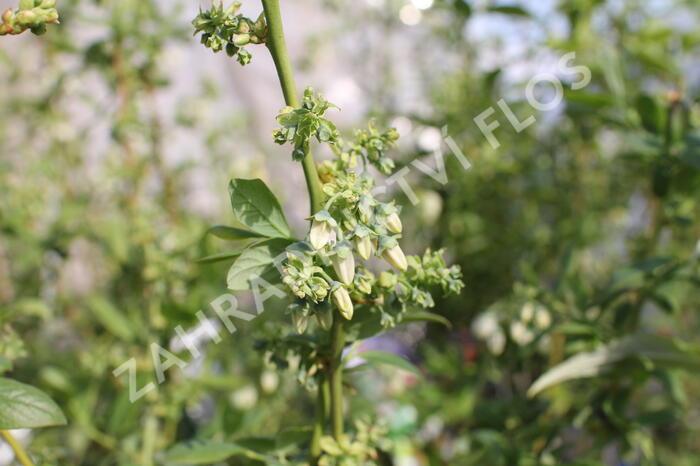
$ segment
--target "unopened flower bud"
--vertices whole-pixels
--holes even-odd
[[[29,24],[35,22],[37,19],[37,15],[31,10],[23,10],[25,11],[20,11],[17,15],[17,19],[20,24]]]
[[[382,256],[388,262],[394,267],[402,271],[406,271],[408,267],[408,264],[405,256],[399,245],[397,245],[392,247],[385,250]]]
[[[330,240],[332,230],[337,224],[327,211],[323,210],[314,214],[311,229],[309,235],[309,239],[314,249],[322,249]]]
[[[237,31],[240,34],[246,34],[250,32],[250,26],[247,21],[241,21]]]
[[[250,41],[250,37],[249,34],[245,33],[246,34],[234,34],[233,37],[233,41],[232,41],[235,46],[240,47],[247,45]]]
[[[328,331],[332,327],[333,317],[332,312],[328,309],[319,309],[316,314],[317,320],[320,327]]]
[[[394,212],[387,216],[385,220],[385,224],[388,230],[396,234],[401,233],[402,229],[402,224],[400,219],[397,213]]]
[[[355,263],[352,250],[347,243],[340,243],[335,250],[335,254],[332,258],[332,264],[336,274],[342,283],[347,286],[351,285],[355,274]]]
[[[34,0],[20,0],[19,5],[19,9],[24,11],[25,10],[30,10],[34,8]]]
[[[350,296],[348,292],[339,282],[332,293],[332,297],[335,304],[343,317],[348,320],[351,320],[353,315],[353,305]]]
[[[397,281],[397,276],[393,273],[384,271],[379,274],[379,285],[384,288],[390,288],[396,285]]]
[[[374,277],[363,275],[357,275],[355,278],[355,286],[357,290],[364,294],[371,294],[372,290],[372,278]]]
[[[292,312],[292,322],[294,326],[295,330],[299,335],[305,332],[307,328],[309,319],[308,316],[304,315],[300,312]]]
[[[56,0],[43,0],[41,3],[41,7],[45,9],[52,8],[54,8],[56,4]]]
[[[3,13],[2,18],[3,22],[7,24],[11,22],[13,18],[14,14],[13,8],[9,8]]]
[[[241,2],[237,1],[231,4],[226,10],[226,14],[229,15],[233,15],[241,8],[242,4]]]
[[[372,256],[374,248],[372,241],[369,235],[362,237],[356,237],[354,241],[358,253],[362,259],[367,260]]]
[[[367,195],[362,195],[358,203],[358,207],[359,219],[364,223],[370,223],[373,213],[373,207],[377,204],[376,200],[372,197]]]

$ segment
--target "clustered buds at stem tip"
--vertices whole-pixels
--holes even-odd
[[[0,35],[4,35],[8,34],[15,35],[19,34],[29,29],[35,34],[41,34],[45,32],[47,23],[58,23],[58,13],[55,8],[55,0],[21,0],[18,9],[9,8],[2,13],[2,23],[0,26]]]
[[[342,316],[347,320],[351,320],[353,315],[353,305],[350,296],[348,292],[342,285],[338,284],[338,285],[332,293],[333,300]]]

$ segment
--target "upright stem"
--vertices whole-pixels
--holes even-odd
[[[266,44],[273,58],[282,89],[285,101],[288,106],[295,107],[300,106],[295,84],[293,72],[285,41],[282,20],[279,5],[279,0],[262,0],[264,10],[268,28],[267,40]],[[312,154],[309,150],[302,161],[303,168],[310,199],[311,214],[321,209],[324,197],[321,184]]]
[[[273,58],[284,96],[287,106],[296,107],[300,106],[294,79],[293,71],[285,42],[281,15],[279,5],[279,0],[262,0],[268,29],[267,38],[267,46]],[[331,404],[330,413],[333,438],[340,442],[343,434],[342,353],[344,345],[344,334],[342,324],[342,316],[335,310],[331,338],[331,361],[329,371],[330,398]],[[324,196],[313,157],[309,150],[302,161],[303,168],[310,199],[310,208],[312,214],[322,209]],[[318,448],[317,439],[318,432],[315,426],[310,452],[312,456]],[[318,403],[317,424],[321,414],[325,417],[325,408],[322,413],[322,403]],[[324,390],[321,390],[319,396],[320,401]]]
[[[17,460],[20,463],[24,466],[34,466],[34,465],[30,458],[21,445],[17,441],[14,437],[9,430],[0,430],[0,433],[5,440],[10,446],[14,452]]]
[[[321,448],[320,441],[323,434],[324,428],[326,421],[326,401],[328,394],[328,380],[324,377],[319,380],[317,392],[317,401],[315,419],[309,451],[309,462],[312,466],[316,466],[321,453]]]
[[[342,354],[344,346],[344,339],[343,318],[339,311],[335,310],[334,315],[333,324],[331,330],[331,362],[329,372],[331,407],[331,431],[334,438],[337,442],[341,442],[343,434],[343,414],[342,369]]]

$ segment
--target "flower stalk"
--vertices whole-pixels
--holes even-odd
[[[283,27],[279,4],[279,0],[262,0],[263,7],[268,29],[267,40],[266,44],[273,58],[282,89],[286,105],[296,108],[300,106],[292,68],[284,37]],[[342,386],[342,352],[344,344],[344,334],[342,324],[343,318],[337,310],[334,314],[333,325],[331,331],[331,359],[329,371],[329,377],[331,405],[330,413],[333,437],[339,442],[343,432],[343,417],[342,405],[343,401]],[[301,161],[309,194],[311,216],[323,208],[324,195],[313,156],[308,149]],[[318,426],[314,430],[310,452],[312,465],[321,453],[317,445]],[[318,390],[318,410],[322,408],[323,390]],[[325,419],[324,413],[318,412],[317,417],[317,426],[320,419]]]

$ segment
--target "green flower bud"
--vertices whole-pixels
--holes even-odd
[[[402,223],[397,213],[393,212],[385,218],[385,225],[389,231],[394,232],[392,233],[398,234],[402,232]]]
[[[408,267],[408,264],[405,256],[399,245],[397,245],[392,247],[385,250],[382,256],[384,259],[394,267],[402,271],[406,271]]]
[[[355,263],[351,247],[345,242],[340,244],[334,249],[335,254],[332,258],[332,264],[336,274],[342,283],[349,287],[352,284],[355,273]]]
[[[250,27],[249,23],[246,21],[242,21],[239,26],[237,32],[239,34],[247,34],[249,33],[251,28]]]
[[[30,10],[20,11],[17,15],[17,20],[20,24],[25,25],[33,23],[37,20],[37,15],[34,11]]]
[[[19,9],[23,11],[28,10],[30,10],[34,8],[34,0],[20,0],[19,5]]]
[[[347,290],[338,282],[337,284],[332,292],[332,297],[335,304],[343,317],[348,320],[351,320],[353,315],[353,305],[349,294]]]
[[[7,24],[11,22],[12,22],[14,16],[14,12],[12,8],[9,8],[3,12],[2,18],[3,22]]]
[[[244,66],[249,63],[252,59],[252,55],[246,49],[242,48],[238,51],[236,58],[239,63],[243,66]]]
[[[238,47],[242,47],[246,45],[250,42],[250,35],[246,33],[242,34],[234,34],[233,37],[233,44]]]
[[[226,14],[230,16],[234,15],[241,7],[243,3],[236,1],[231,4],[226,10]]]
[[[372,290],[372,281],[373,277],[371,273],[367,272],[368,275],[362,275],[358,274],[355,278],[355,286],[357,290],[364,294],[371,294]]]
[[[363,223],[369,223],[373,215],[373,207],[377,204],[376,200],[372,197],[367,195],[362,195],[357,205],[358,208],[359,218]]]
[[[56,0],[43,0],[41,3],[41,7],[45,9],[54,8],[56,4]]]
[[[379,278],[379,285],[383,288],[390,288],[396,285],[397,281],[397,276],[393,273],[384,271],[380,273]]]
[[[295,330],[298,334],[303,334],[306,330],[308,326],[308,322],[309,320],[308,316],[304,315],[300,312],[294,311],[292,314],[292,322],[294,326]]]
[[[332,312],[328,309],[319,309],[316,314],[317,320],[320,327],[327,331],[331,329],[333,320]]]

